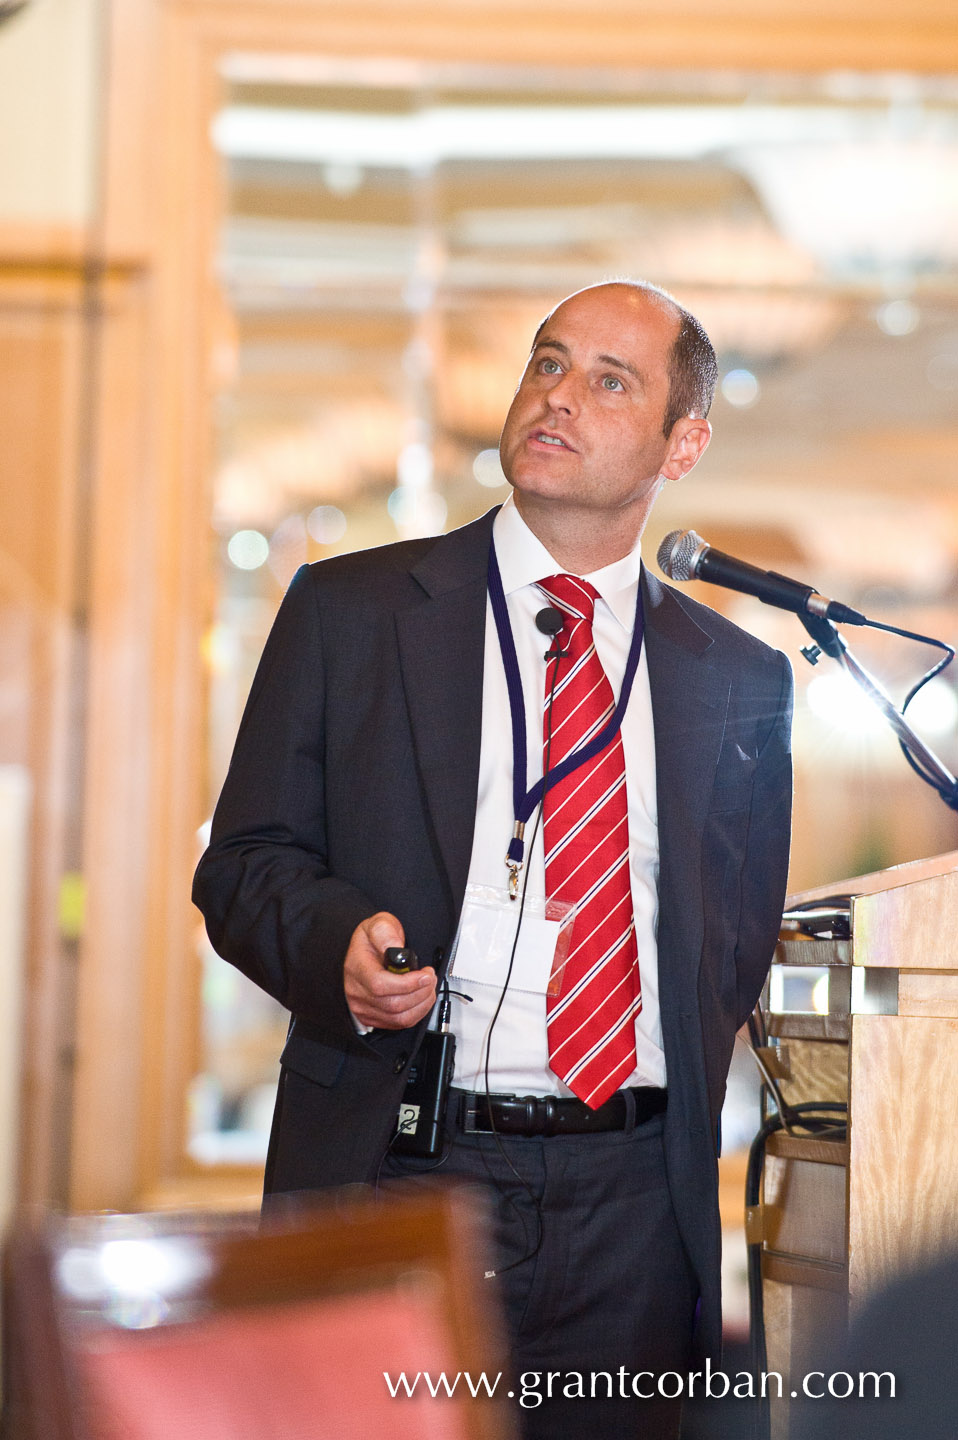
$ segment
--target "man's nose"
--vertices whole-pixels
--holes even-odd
[[[581,402],[580,383],[579,378],[570,371],[566,371],[559,376],[548,392],[548,402],[551,408],[558,412],[573,414],[578,412]]]

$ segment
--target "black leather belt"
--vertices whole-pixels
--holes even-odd
[[[526,1137],[597,1133],[622,1130],[630,1123],[630,1110],[634,1115],[633,1123],[638,1125],[665,1111],[667,1104],[667,1090],[650,1087],[634,1087],[626,1091],[618,1091],[598,1109],[592,1110],[579,1099],[569,1098],[478,1094],[452,1090],[451,1095],[459,1128],[465,1133],[489,1132]]]

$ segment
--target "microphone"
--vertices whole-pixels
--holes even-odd
[[[553,641],[562,629],[567,618],[564,612],[554,607],[545,607],[536,614],[535,621],[536,627]],[[544,654],[545,660],[562,658],[569,652],[556,649],[551,649]]]
[[[855,609],[819,594],[813,587],[771,571],[766,571],[714,549],[693,530],[676,531],[666,535],[657,553],[657,563],[667,577],[680,583],[698,579],[753,596],[762,602],[800,615],[807,614],[817,618],[847,624],[865,625],[869,623],[866,617]]]
[[[535,623],[537,628],[551,639],[561,630],[565,622],[565,614],[557,608],[547,607],[539,611],[535,617]]]

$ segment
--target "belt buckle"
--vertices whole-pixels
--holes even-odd
[[[475,1134],[478,1130],[477,1124],[478,1096],[473,1093],[464,1093],[459,1100],[460,1114],[459,1118],[461,1131],[466,1134]]]

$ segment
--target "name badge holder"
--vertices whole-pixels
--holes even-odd
[[[508,979],[511,990],[554,996],[560,993],[561,976],[569,953],[576,910],[575,904],[554,898],[527,897],[522,912],[522,946],[516,947],[516,911],[509,891],[503,887],[468,884],[451,955],[449,973],[456,981],[486,984],[501,989]]]

